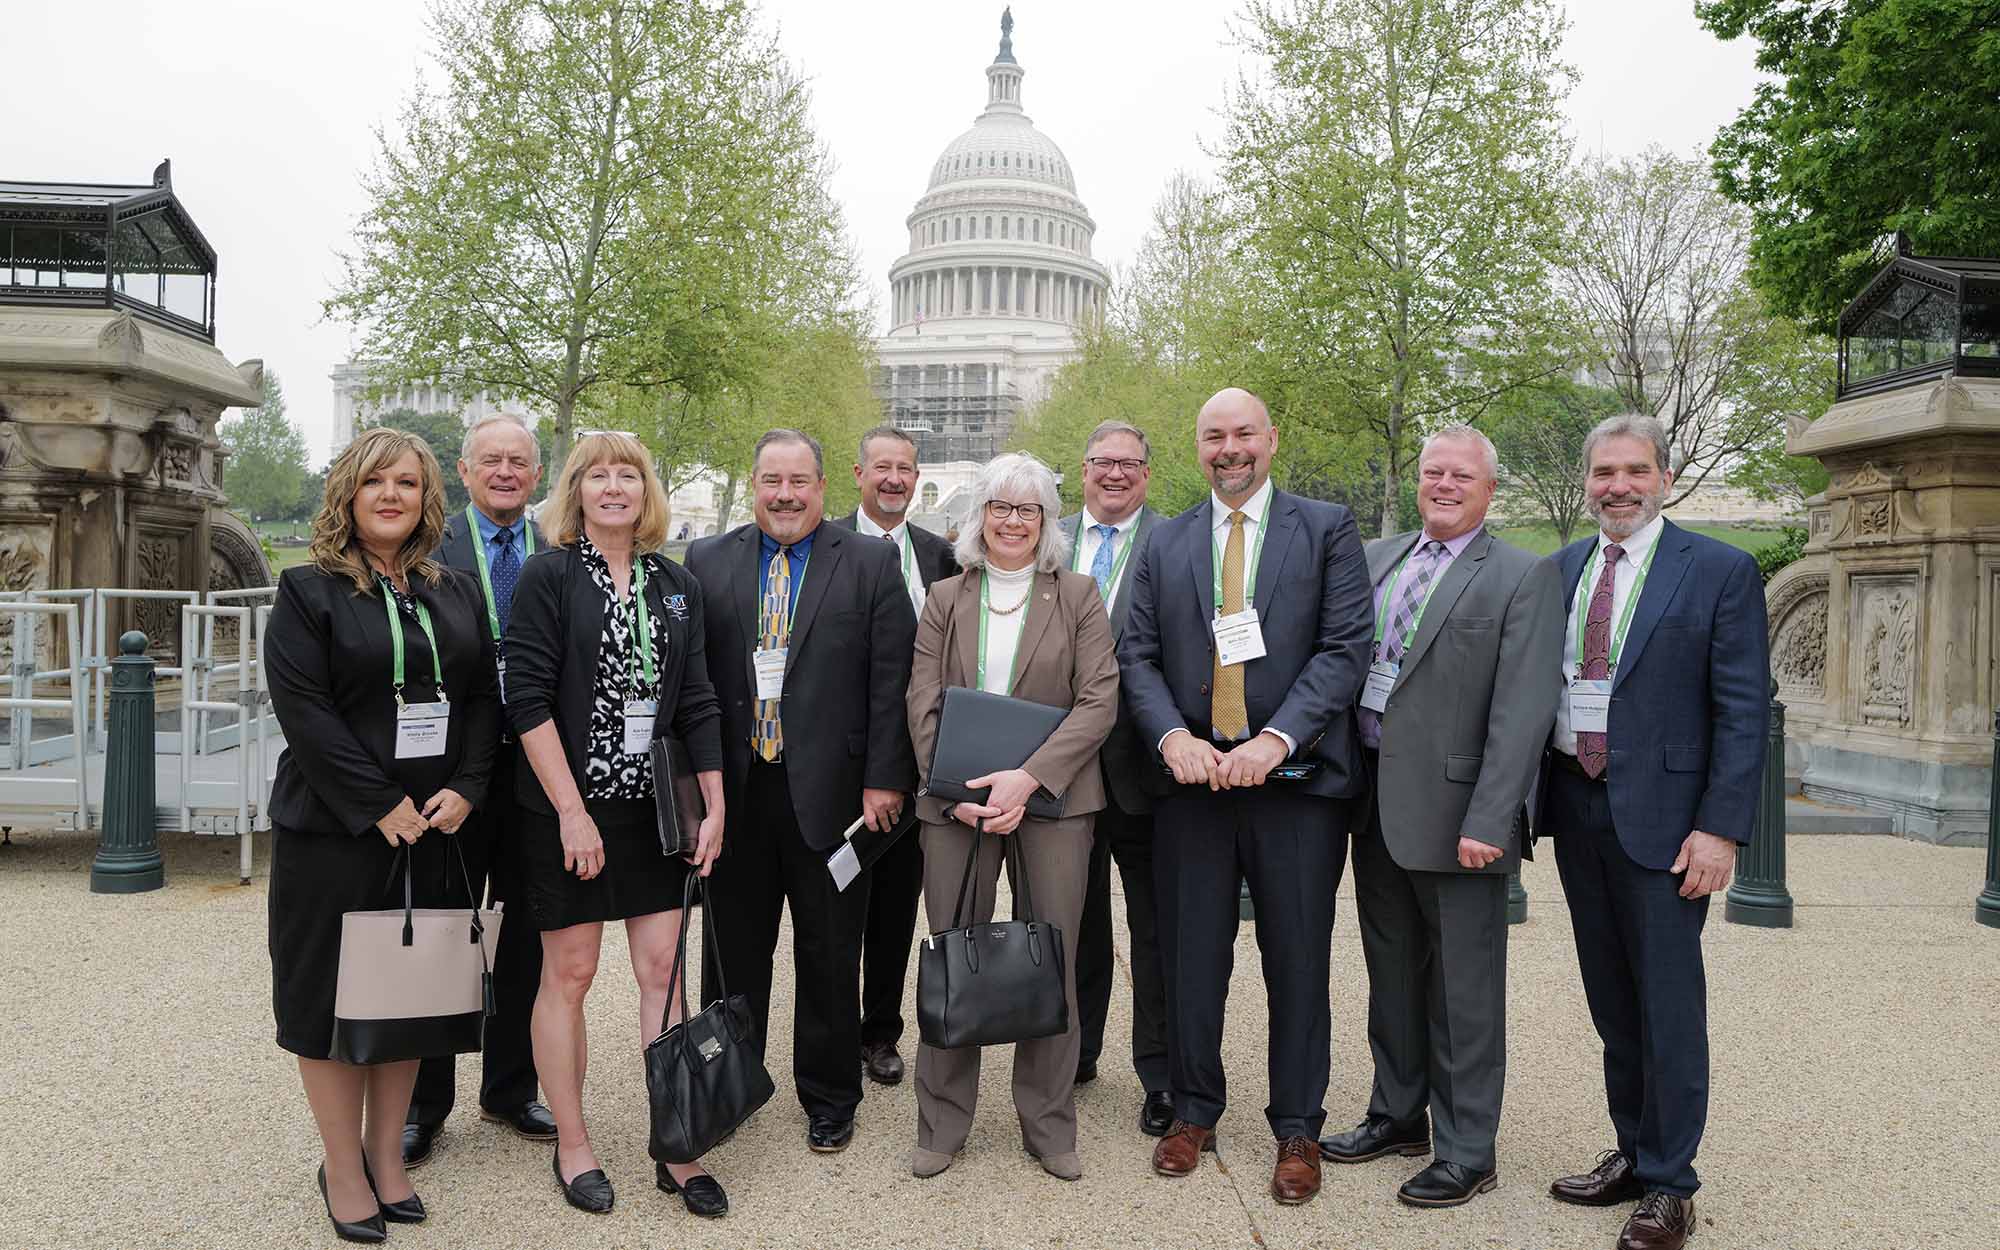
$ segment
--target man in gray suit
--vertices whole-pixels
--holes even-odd
[[[1081,1084],[1095,1079],[1114,978],[1109,880],[1112,859],[1117,863],[1126,901],[1133,989],[1133,1065],[1145,1093],[1138,1119],[1142,1133],[1162,1137],[1174,1119],[1167,1058],[1165,1006],[1153,878],[1153,801],[1161,779],[1148,747],[1139,740],[1121,703],[1119,721],[1100,752],[1108,803],[1097,817],[1078,942],[1076,981],[1082,1035],[1076,1080]],[[1160,516],[1147,506],[1150,448],[1144,432],[1124,422],[1104,421],[1088,435],[1083,457],[1084,510],[1059,522],[1072,570],[1092,574],[1108,612],[1114,641],[1122,633],[1129,611],[1128,572]]]
[[[1419,460],[1418,504],[1424,527],[1367,544],[1366,553],[1377,606],[1372,663],[1356,717],[1373,794],[1351,842],[1357,905],[1370,986],[1368,1033],[1376,1073],[1366,1117],[1355,1129],[1320,1139],[1321,1153],[1336,1162],[1358,1163],[1387,1154],[1425,1155],[1436,1137],[1435,1161],[1399,1188],[1399,1199],[1421,1207],[1459,1206],[1497,1184],[1495,1144],[1504,1084],[1505,1032],[1506,876],[1522,858],[1524,804],[1557,708],[1564,613],[1555,566],[1493,537],[1483,526],[1497,483],[1497,455],[1485,435],[1460,424],[1427,438]]]

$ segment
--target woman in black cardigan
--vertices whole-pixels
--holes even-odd
[[[450,837],[484,795],[499,727],[493,653],[478,583],[430,558],[444,527],[441,469],[423,440],[379,427],[355,439],[329,469],[323,506],[314,522],[310,564],[283,572],[263,651],[274,710],[288,743],[278,762],[270,803],[273,828],[268,923],[278,1044],[298,1056],[302,1080],[325,1147],[320,1186],[335,1230],[348,1241],[383,1241],[383,1221],[420,1222],[426,1214],[403,1169],[401,1137],[418,1061],[356,1066],[332,1058],[342,913],[391,906],[389,882],[400,849],[408,846],[417,905],[471,907]],[[398,706],[446,703],[442,748],[398,744]],[[396,632],[402,636],[402,686],[396,686]]]
[[[668,525],[666,495],[641,443],[625,433],[595,433],[578,440],[538,517],[550,547],[523,565],[506,636],[508,715],[528,767],[516,769],[526,894],[543,942],[543,971],[530,1025],[537,1071],[559,1134],[553,1169],[568,1202],[588,1212],[610,1211],[614,1194],[590,1141],[580,1105],[585,1066],[584,1000],[595,974],[604,921],[624,920],[640,999],[640,1045],[657,1036],[670,1001],[669,980],[681,931],[683,886],[691,869],[707,876],[721,848],[724,819],[719,707],[704,661],[702,597],[695,579],[657,553]],[[648,743],[669,729],[685,743],[707,807],[691,861],[666,857],[658,844]],[[656,1184],[698,1215],[721,1216],[728,1208],[723,1188],[697,1164],[656,1164]]]

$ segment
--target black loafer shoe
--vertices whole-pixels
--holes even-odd
[[[559,1152],[552,1157],[552,1168],[559,1186],[569,1204],[582,1211],[597,1214],[610,1213],[614,1204],[614,1190],[602,1168],[588,1170],[565,1182],[561,1176]]]
[[[1142,1134],[1157,1138],[1164,1137],[1173,1122],[1174,1106],[1172,1095],[1165,1091],[1148,1091],[1139,1113],[1139,1127]]]
[[[725,1190],[711,1175],[705,1174],[692,1177],[683,1185],[674,1181],[665,1165],[656,1163],[656,1184],[663,1192],[680,1195],[689,1214],[705,1218],[719,1218],[728,1214],[729,1206]]]
[[[1075,1085],[1081,1085],[1091,1083],[1097,1078],[1098,1070],[1096,1061],[1085,1061],[1079,1063],[1075,1076]]]
[[[1408,1156],[1419,1156],[1429,1153],[1431,1148],[1428,1121],[1421,1119],[1412,1123],[1400,1124],[1385,1117],[1370,1115],[1352,1130],[1320,1138],[1318,1145],[1323,1158],[1340,1163],[1361,1163],[1392,1153]]]
[[[440,1126],[406,1123],[403,1129],[401,1142],[404,1166],[408,1170],[421,1166],[432,1157]]]
[[[1497,1186],[1497,1171],[1479,1171],[1440,1158],[1399,1187],[1397,1197],[1408,1205],[1422,1207],[1450,1207],[1462,1205]]]
[[[1586,1173],[1560,1178],[1550,1185],[1550,1195],[1561,1201],[1577,1205],[1594,1206],[1611,1206],[1639,1200],[1645,1193],[1644,1187],[1635,1175],[1633,1160],[1616,1150],[1609,1150],[1601,1155],[1595,1167]]]
[[[886,1086],[892,1086],[901,1082],[906,1072],[905,1064],[894,1045],[889,1043],[864,1044],[861,1049],[861,1058],[864,1070],[869,1079]]]
[[[318,1171],[318,1183],[326,1208],[328,1218],[340,1239],[351,1242],[364,1243],[380,1243],[386,1241],[387,1235],[381,1210],[363,1220],[351,1222],[343,1221],[333,1215],[327,1190],[323,1163]]]
[[[382,1200],[364,1156],[364,1176],[375,1196],[383,1218],[388,1222],[406,1224],[419,1224],[427,1219],[427,1211],[420,1197],[413,1192],[410,1198],[391,1203]]]
[[[542,1103],[532,1101],[512,1110],[502,1111],[482,1107],[480,1113],[481,1119],[508,1127],[523,1139],[542,1141],[555,1140],[558,1135],[557,1126],[552,1115]]]
[[[853,1118],[839,1119],[814,1115],[809,1117],[808,1142],[809,1149],[816,1153],[837,1153],[846,1149],[852,1141],[855,1127]]]

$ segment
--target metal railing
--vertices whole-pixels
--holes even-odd
[[[269,614],[271,604],[252,604],[253,599],[275,600],[276,586],[264,586],[212,591],[206,594],[207,606],[237,606],[252,607],[250,646],[246,649],[239,646],[239,658],[232,661],[218,661],[215,657],[215,617],[203,617],[198,655],[207,661],[200,674],[198,699],[213,701],[213,681],[234,676],[239,697],[244,690],[257,688],[261,667],[261,629]],[[243,703],[233,729],[232,742],[225,742],[224,747],[246,745],[253,713],[261,723],[264,703]],[[209,712],[203,712],[197,719],[196,754],[207,755],[214,749],[215,734]],[[255,731],[261,736],[264,726],[259,722]]]
[[[80,653],[79,603],[67,602],[37,602],[18,598],[0,605],[12,622],[13,670],[0,678],[9,684],[10,693],[0,697],[0,707],[12,713],[12,767],[19,771],[29,763],[33,716],[36,711],[69,711],[77,773],[72,780],[56,778],[15,778],[11,784],[46,788],[74,786],[74,829],[83,830],[90,828],[89,781],[86,738],[85,683]],[[38,618],[61,618],[66,631],[69,665],[61,670],[37,670],[33,657],[38,653],[35,624]],[[70,692],[65,698],[39,698],[34,695],[36,681],[66,677]]]
[[[262,765],[259,757],[253,772],[252,752],[245,745],[238,750],[236,801],[237,810],[234,828],[240,839],[240,878],[247,883],[250,877],[252,849],[252,810],[261,810],[261,803],[252,807],[253,777],[261,795]],[[196,621],[231,620],[238,622],[238,664],[243,666],[250,652],[253,608],[184,604],[181,609],[181,637],[196,637]],[[258,690],[239,691],[238,701],[226,702],[197,698],[197,682],[184,682],[180,708],[181,742],[190,749],[197,740],[192,718],[202,712],[235,712],[242,715],[255,706]],[[179,755],[179,827],[200,832],[228,832],[220,829],[199,829],[192,813],[193,750],[184,748]],[[189,667],[203,674],[212,663],[212,656],[191,657]],[[241,700],[246,693],[251,701],[247,707]]]

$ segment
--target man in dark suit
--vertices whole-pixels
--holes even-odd
[[[1269,1124],[1279,1143],[1271,1193],[1283,1204],[1308,1202],[1320,1188],[1319,1134],[1330,1063],[1329,961],[1334,895],[1343,866],[1349,808],[1365,786],[1352,713],[1366,671],[1372,616],[1366,561],[1348,509],[1275,491],[1268,478],[1278,436],[1260,399],[1232,387],[1210,398],[1196,419],[1197,454],[1213,488],[1210,501],[1158,526],[1139,555],[1119,658],[1128,714],[1178,782],[1156,809],[1156,865],[1175,1121],[1152,1155],[1156,1173],[1177,1177],[1193,1173],[1226,1105],[1220,1042],[1238,918],[1238,885],[1246,878],[1255,909],[1269,1009]],[[1279,765],[1311,774],[1291,780],[1271,779]]]
[[[896,1047],[904,1030],[902,1006],[922,881],[922,848],[913,828],[898,839],[870,869],[869,904],[864,938],[860,1061],[870,1079],[891,1086],[901,1081],[906,1069]],[[928,588],[935,582],[960,571],[950,545],[943,538],[906,520],[920,478],[915,440],[892,425],[878,425],[862,435],[854,471],[861,501],[857,512],[833,521],[835,525],[893,542],[914,612],[920,617]]]
[[[1700,940],[1711,894],[1727,887],[1739,845],[1748,843],[1763,764],[1768,716],[1766,614],[1759,569],[1747,553],[1668,523],[1658,515],[1673,481],[1665,432],[1652,418],[1627,414],[1600,422],[1584,443],[1588,509],[1599,531],[1552,555],[1570,604],[1560,671],[1565,684],[1544,769],[1536,831],[1553,837],[1591,1015],[1604,1046],[1603,1071],[1616,1144],[1590,1172],[1555,1180],[1550,1192],[1561,1201],[1599,1206],[1639,1201],[1616,1243],[1621,1250],[1679,1250],[1694,1228],[1695,1156],[1705,1125],[1709,1080],[1706,987]]]
[[[799,431],[778,429],[759,438],[753,460],[754,522],[692,544],[685,559],[712,607],[707,640],[710,673],[722,706],[728,849],[713,871],[711,935],[703,980],[704,1000],[717,1001],[724,986],[747,997],[762,1041],[768,1036],[773,962],[782,908],[790,904],[794,942],[794,1073],[798,1096],[808,1115],[808,1146],[823,1154],[846,1149],[861,1096],[859,970],[869,891],[864,880],[838,892],[825,862],[856,815],[881,832],[893,828],[917,778],[905,709],[916,623],[895,547],[823,522],[825,479],[819,443]]]
[[[495,639],[504,701],[505,651],[498,645],[505,629],[521,564],[534,549],[533,527],[524,514],[541,477],[540,449],[525,418],[500,414],[480,420],[467,430],[457,468],[472,500],[465,512],[448,518],[437,556],[446,565],[478,576],[487,610],[485,624]],[[493,970],[496,1015],[486,1023],[479,1102],[483,1119],[507,1125],[525,1139],[554,1140],[557,1130],[551,1114],[540,1102],[528,1025],[541,974],[541,947],[535,929],[519,916],[502,927]],[[520,904],[518,824],[514,793],[514,750],[496,750],[486,801],[461,830],[460,841],[475,896],[486,890],[494,901]],[[402,1139],[406,1168],[429,1160],[440,1130],[455,1103],[455,1063],[449,1056],[421,1063]]]
[[[1170,1128],[1173,1112],[1153,875],[1153,805],[1161,780],[1149,744],[1141,741],[1121,700],[1119,722],[1100,752],[1108,802],[1096,820],[1078,947],[1076,981],[1082,1033],[1077,1082],[1094,1080],[1114,981],[1109,867],[1115,856],[1126,902],[1133,998],[1133,1063],[1144,1092],[1139,1118],[1141,1132],[1159,1138]],[[1162,520],[1147,504],[1150,450],[1145,433],[1127,423],[1106,420],[1087,439],[1083,459],[1084,511],[1060,521],[1073,570],[1091,573],[1107,608],[1114,641],[1121,635],[1130,614],[1129,574],[1134,555]]]
[[[1351,1164],[1390,1154],[1428,1154],[1435,1128],[1435,1160],[1398,1189],[1402,1202],[1421,1207],[1459,1206],[1497,1184],[1495,1146],[1505,1075],[1506,877],[1520,862],[1523,805],[1538,770],[1560,687],[1551,675],[1559,660],[1563,613],[1555,568],[1495,538],[1483,525],[1497,486],[1497,455],[1484,434],[1460,424],[1429,436],[1419,457],[1417,499],[1423,528],[1374,541],[1366,549],[1376,606],[1373,660],[1358,712],[1361,743],[1374,784],[1351,841],[1357,907],[1370,985],[1368,1036],[1374,1063],[1373,1092],[1362,1124],[1320,1142],[1324,1157]]]

